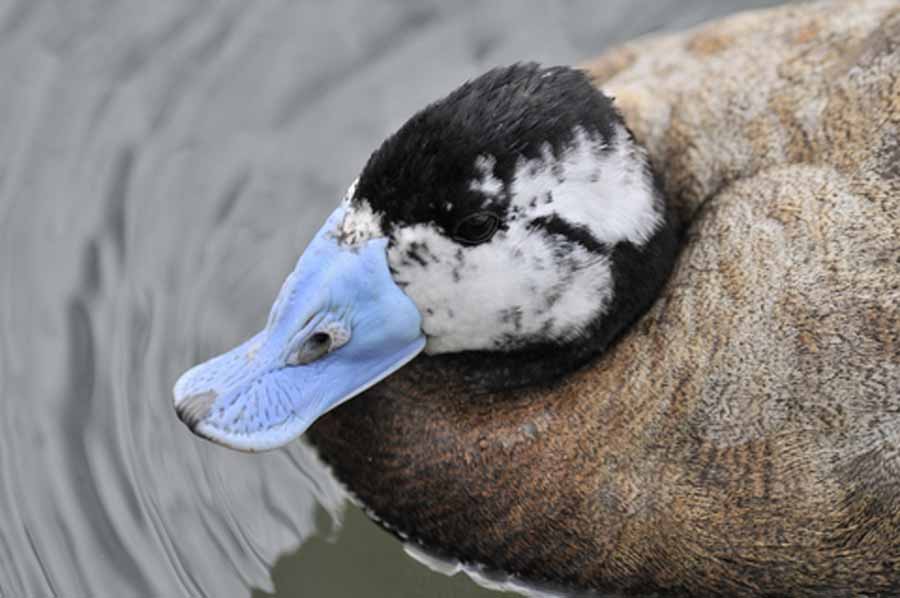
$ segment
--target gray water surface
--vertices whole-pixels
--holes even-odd
[[[465,577],[434,574],[405,555],[399,543],[346,504],[341,490],[302,441],[272,453],[246,456],[194,438],[172,413],[171,386],[184,368],[230,347],[262,327],[273,296],[304,246],[380,140],[420,107],[493,65],[523,60],[568,64],[595,55],[609,45],[657,29],[676,29],[741,8],[775,3],[770,1],[664,0],[595,2],[503,1],[206,1],[0,0],[0,537],[0,597],[361,596],[491,596]]]

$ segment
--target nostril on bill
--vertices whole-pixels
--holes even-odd
[[[182,400],[175,406],[176,412],[180,419],[192,430],[208,415],[217,397],[217,393],[211,390],[209,391],[193,395]]]

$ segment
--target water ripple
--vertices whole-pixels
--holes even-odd
[[[344,591],[396,596],[435,595],[487,595],[466,581],[439,579],[404,556],[399,546],[352,510],[336,544],[306,541],[320,528],[336,529],[343,520],[344,493],[303,441],[272,453],[244,456],[198,440],[175,418],[171,403],[171,385],[182,370],[245,339],[262,327],[272,298],[300,252],[381,138],[422,105],[492,64],[528,59],[570,63],[602,48],[611,37],[638,33],[677,16],[682,22],[744,3],[707,0],[611,3],[600,20],[593,2],[558,3],[467,0],[458,3],[351,0],[317,3],[282,0],[59,2],[20,0],[0,5],[0,250],[0,598],[192,596],[249,596],[252,591],[321,595]],[[353,549],[391,555],[343,563]],[[290,388],[278,388],[276,404],[288,410]]]

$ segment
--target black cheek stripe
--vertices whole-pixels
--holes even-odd
[[[533,219],[529,224],[529,228],[540,228],[553,235],[560,235],[571,241],[580,245],[589,251],[595,253],[602,255],[608,255],[610,251],[610,247],[596,238],[587,227],[579,225],[574,225],[554,214],[543,216]]]

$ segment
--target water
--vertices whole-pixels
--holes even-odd
[[[303,247],[379,141],[418,108],[492,65],[527,59],[566,64],[594,55],[612,43],[660,28],[678,29],[712,16],[772,1],[666,0],[555,3],[470,0],[455,3],[349,0],[327,2],[159,0],[152,2],[0,0],[0,365],[0,597],[351,596],[493,596],[463,576],[444,577],[407,557],[399,544],[345,503],[341,490],[302,442],[272,453],[250,456],[215,447],[190,435],[171,410],[171,385],[182,370],[235,344],[262,326],[272,298]]]

